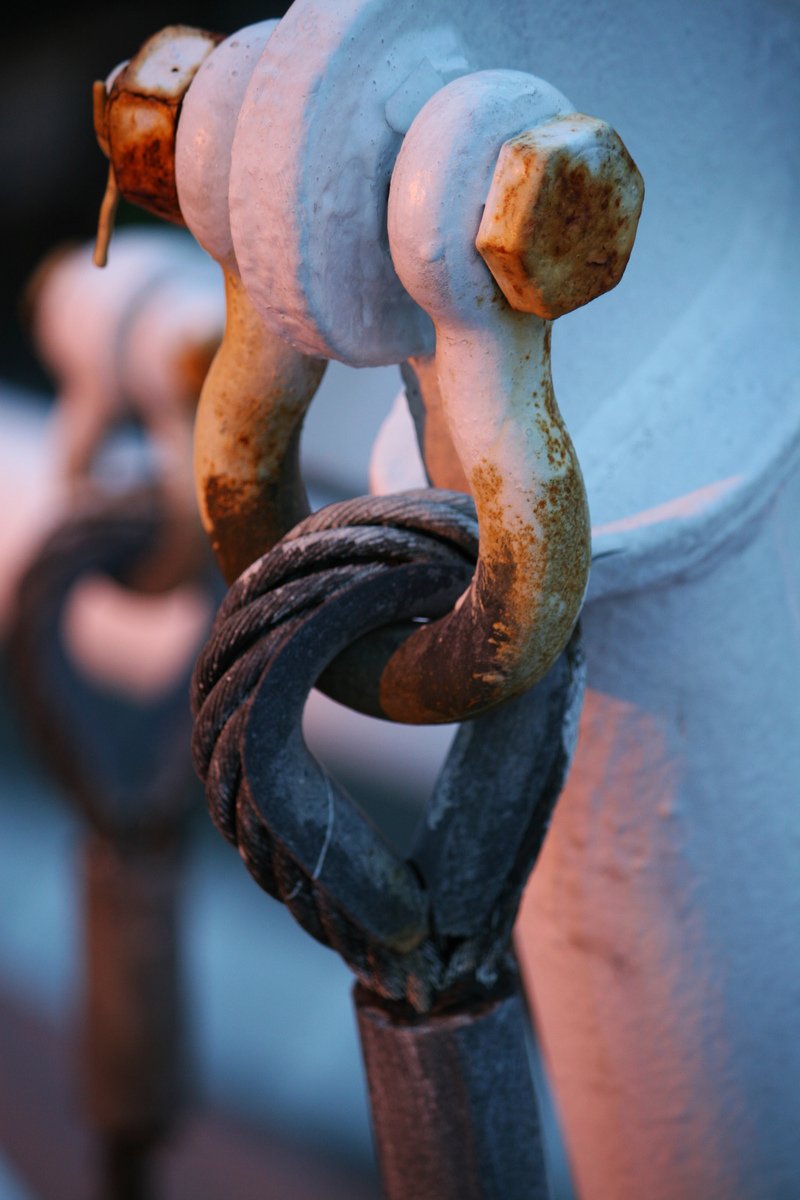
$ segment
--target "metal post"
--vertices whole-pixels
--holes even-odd
[[[89,1112],[98,1141],[98,1184],[101,1200],[154,1200],[153,1151],[175,1125],[184,1100],[186,1059],[177,915],[181,876],[181,852],[192,794],[189,788],[188,723],[185,676],[148,705],[105,690],[88,676],[72,658],[62,636],[62,612],[76,580],[92,569],[126,584],[140,568],[143,586],[147,566],[164,560],[147,554],[167,527],[169,515],[157,493],[141,492],[100,501],[56,527],[33,557],[19,583],[10,642],[10,676],[31,737],[59,784],[87,820],[83,867],[86,945],[82,1073]]]
[[[155,846],[127,845],[97,835],[88,837],[85,854],[87,988],[84,1013],[85,1075],[88,1109],[103,1143],[106,1196],[111,1200],[148,1200],[154,1194],[150,1178],[152,1154],[168,1130],[184,1098],[186,1058],[176,916],[180,857],[176,843]]]
[[[489,992],[477,995],[443,1012],[419,1015],[408,1007],[387,1001],[358,984],[353,992],[368,1083],[376,1148],[387,1200],[546,1200],[548,1193],[540,1127],[529,1056],[530,1030],[526,1005],[515,970],[510,972]]]

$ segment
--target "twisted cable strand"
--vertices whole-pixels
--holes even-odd
[[[221,607],[215,627],[195,670],[193,704],[196,715],[194,754],[215,824],[239,852],[250,872],[263,889],[282,901],[309,935],[337,950],[365,985],[392,1000],[406,1000],[418,1011],[428,1011],[442,995],[471,982],[490,982],[505,956],[528,861],[538,849],[549,809],[563,779],[566,757],[559,747],[536,768],[544,780],[541,812],[535,802],[520,834],[517,859],[484,920],[467,935],[451,936],[436,930],[436,913],[431,911],[429,932],[407,951],[388,946],[354,920],[336,896],[336,876],[326,869],[323,884],[321,867],[338,834],[331,823],[319,832],[321,848],[303,863],[271,829],[270,796],[254,796],[241,758],[251,706],[273,664],[303,626],[336,597],[346,601],[348,591],[411,564],[438,564],[458,580],[471,572],[477,552],[477,524],[471,499],[461,494],[423,490],[389,497],[366,497],[330,506],[304,520],[235,582]],[[340,792],[336,803],[348,803]],[[327,781],[329,804],[334,801]]]

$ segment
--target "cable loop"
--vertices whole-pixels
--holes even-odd
[[[583,688],[582,658],[576,636],[545,678],[530,693],[462,726],[419,828],[410,861],[403,860],[306,749],[301,726],[304,701],[319,678],[335,676],[337,663],[357,641],[360,655],[386,655],[423,621],[449,611],[472,577],[477,549],[477,524],[470,499],[460,494],[428,490],[375,499],[369,497],[330,506],[305,520],[242,574],[228,593],[193,678],[194,754],[214,823],[238,851],[258,884],[285,904],[308,933],[336,950],[371,990],[423,1012],[446,1002],[457,990],[491,985],[505,957],[522,889],[537,854],[570,757],[569,735]]]

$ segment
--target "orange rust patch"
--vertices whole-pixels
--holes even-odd
[[[184,347],[176,354],[175,363],[177,376],[184,384],[184,398],[193,410],[196,406],[203,385],[219,346],[219,339],[208,339]]]
[[[110,154],[120,192],[130,201],[159,216],[178,224],[182,224],[175,179],[175,135],[178,107],[177,103],[124,91],[112,92],[108,107],[108,119]]]
[[[525,272],[538,287],[544,316],[555,317],[582,305],[616,286],[621,278],[631,252],[636,221],[632,216],[620,214],[616,180],[602,174],[594,175],[583,162],[573,163],[565,150],[556,157],[546,175],[534,208],[521,231],[521,239],[525,246],[521,256]]]
[[[204,384],[195,436],[197,484],[206,527],[226,579],[232,581],[309,511],[299,467],[299,444],[303,418],[324,371],[326,362],[304,356],[266,331],[237,277],[226,271],[227,318],[224,338]]]
[[[573,448],[566,435],[565,456],[571,458],[571,468],[537,489],[543,492],[532,507],[536,519],[528,521],[505,503],[503,476],[495,463],[485,460],[472,473],[471,482],[481,520],[481,555],[471,586],[458,608],[442,619],[420,628],[391,656],[380,681],[380,703],[385,714],[396,721],[423,722],[464,719],[524,690],[542,676],[566,643],[577,618],[588,575],[590,556],[589,520],[584,486]]]
[[[597,170],[590,170],[584,157],[586,129],[592,120],[576,115],[572,120],[564,118],[552,123],[564,131],[557,135],[535,129],[513,138],[503,146],[475,244],[512,308],[550,319],[577,308],[617,285],[623,274],[633,246],[643,193],[642,179],[619,137],[600,122],[594,137],[603,143],[603,156]]]
[[[96,84],[93,93],[95,130],[100,146],[110,159],[120,192],[128,200],[176,224],[183,224],[175,181],[175,133],[182,100],[201,63],[223,36],[184,26],[169,26],[151,37],[115,79],[109,95],[104,98],[103,84]],[[156,81],[146,89],[141,86],[140,73],[154,55],[163,55],[163,47],[189,38],[195,43],[196,62],[174,66],[160,86]]]
[[[543,393],[543,400],[546,412],[551,422],[555,425],[561,425],[561,415],[559,411],[555,397],[554,390],[551,378],[548,376],[544,382]],[[549,355],[549,345],[546,353]]]
[[[278,539],[265,505],[259,505],[259,498],[251,489],[223,476],[212,476],[205,481],[204,501],[207,519],[210,524],[211,545],[223,575],[228,583],[233,582],[245,568]]]
[[[535,667],[537,678],[565,643],[576,617],[585,588],[590,559],[588,511],[582,478],[569,440],[565,437],[561,454],[572,459],[571,467],[536,489],[541,493],[532,506],[535,523],[509,511],[502,499],[502,481],[495,465],[484,462],[474,471],[472,480],[482,525],[481,563],[474,583],[481,608],[498,611],[511,656],[502,655],[503,663],[497,664],[503,675],[519,672],[518,656],[522,647],[532,660],[521,665],[524,673]],[[557,596],[563,611],[555,620],[541,615],[542,601]]]
[[[206,527],[209,532],[213,550],[226,581],[231,582],[248,566],[268,550],[290,529],[308,513],[308,505],[299,467],[299,427],[288,440],[284,438],[281,459],[269,473],[259,473],[260,458],[255,454],[252,473],[238,477],[220,472],[208,475],[201,482]],[[247,435],[237,435],[236,440],[243,438],[247,444]]]

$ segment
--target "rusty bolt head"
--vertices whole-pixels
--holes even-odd
[[[505,142],[497,163],[475,245],[512,308],[552,319],[583,305],[612,288],[620,281],[631,253],[645,190],[640,173],[617,133],[604,122],[576,113],[549,121]]]
[[[107,93],[103,84],[95,85],[94,111],[96,132],[99,144],[110,160],[120,193],[128,199],[155,214],[182,225],[175,178],[175,134],[182,100],[201,63],[220,41],[223,36],[186,26],[175,25],[165,28],[146,41],[134,58],[117,73]]]

